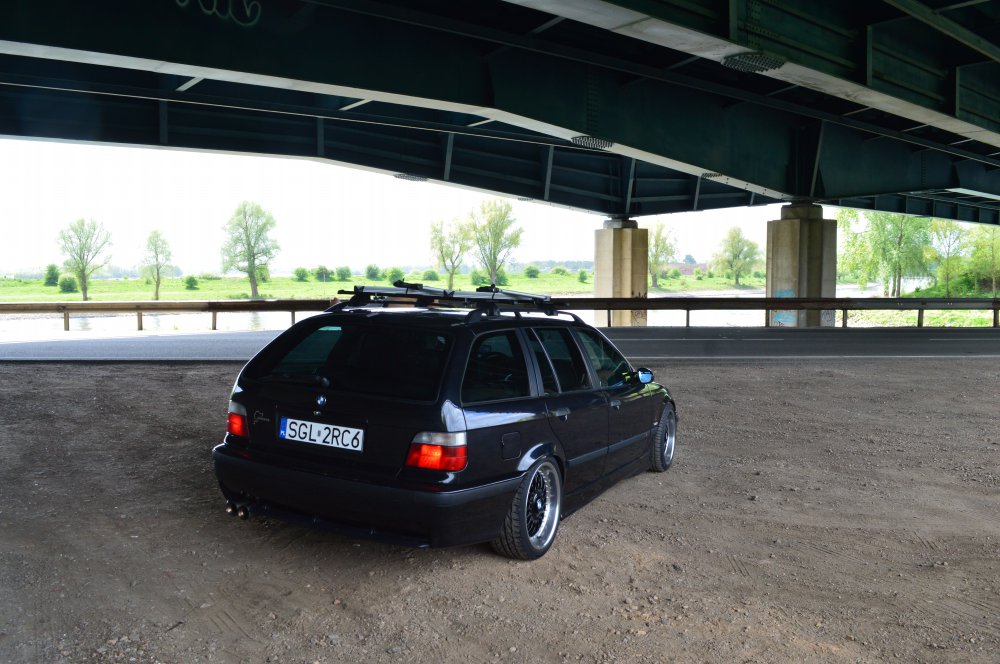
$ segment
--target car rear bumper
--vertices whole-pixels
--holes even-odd
[[[254,515],[272,516],[295,523],[342,533],[349,536],[419,547],[438,547],[462,545],[489,541],[498,536],[521,477],[470,488],[440,491],[388,486],[329,476],[262,462],[246,452],[227,445],[218,445],[213,451],[215,471],[224,495],[228,500],[247,506]]]

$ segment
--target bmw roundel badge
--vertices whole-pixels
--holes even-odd
[[[325,395],[320,395],[316,398],[316,402],[317,406],[321,407],[323,406],[327,403],[327,399]]]

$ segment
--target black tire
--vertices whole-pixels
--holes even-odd
[[[658,472],[663,472],[669,469],[673,462],[675,452],[677,421],[675,409],[672,404],[667,404],[664,409],[659,422],[654,433],[654,439],[651,452],[651,470]]]
[[[499,537],[491,542],[496,553],[512,558],[523,560],[534,560],[545,554],[553,543],[559,523],[562,499],[562,483],[559,469],[553,459],[543,458],[536,462],[525,475],[515,494],[511,507],[506,517]]]

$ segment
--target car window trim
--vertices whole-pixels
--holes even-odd
[[[537,399],[540,395],[533,369],[535,368],[529,355],[531,354],[521,333],[521,328],[514,327],[506,328],[487,329],[474,335],[465,353],[465,360],[461,375],[461,381],[459,385],[457,396],[461,405],[471,405],[501,403],[518,401],[528,399]],[[464,390],[464,382],[473,351],[476,347],[479,339],[484,336],[489,336],[512,331],[522,352],[522,356],[526,362],[526,371],[528,376],[529,394],[524,396],[512,397],[500,399],[492,399],[477,401],[465,401],[462,397]]]

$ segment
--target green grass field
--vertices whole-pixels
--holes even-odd
[[[388,285],[387,281],[370,281],[356,275],[351,281],[318,282],[311,278],[305,282],[300,282],[291,277],[275,277],[259,286],[261,296],[268,299],[329,299],[337,296],[338,289],[351,289],[355,285]],[[160,300],[205,300],[250,299],[249,281],[244,277],[226,277],[219,279],[199,279],[197,290],[186,290],[183,277],[164,280],[160,292]],[[60,293],[58,287],[45,287],[42,280],[0,279],[0,302],[41,302],[82,301],[81,293]],[[586,295],[592,293],[593,281],[590,275],[585,283],[581,283],[576,273],[561,275],[542,273],[538,278],[530,279],[522,276],[510,278],[509,289],[537,293]],[[96,301],[131,301],[152,300],[153,287],[142,279],[100,279],[91,281],[88,290],[89,299]],[[474,290],[468,275],[456,275],[455,288],[463,290]],[[442,288],[446,286],[446,280],[424,281],[411,276],[407,280],[423,283],[428,286]]]

